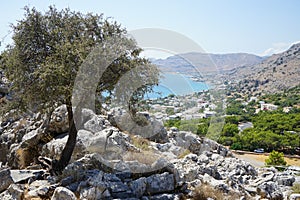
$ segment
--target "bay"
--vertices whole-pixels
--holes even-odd
[[[152,99],[163,98],[169,96],[170,94],[179,95],[179,96],[191,94],[197,92],[203,91],[209,89],[209,86],[205,83],[192,80],[191,78],[185,75],[177,73],[163,73],[158,86],[153,87],[154,92],[145,94],[145,99]]]

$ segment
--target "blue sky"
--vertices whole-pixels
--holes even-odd
[[[293,43],[300,41],[300,1],[294,0],[239,0],[209,0],[205,1],[199,0],[153,0],[149,1],[143,0],[92,0],[65,0],[40,1],[22,0],[11,0],[1,4],[0,21],[0,38],[2,42],[0,49],[2,51],[5,45],[11,42],[10,35],[6,36],[10,29],[8,25],[23,17],[23,12],[22,8],[26,5],[35,7],[40,10],[45,11],[49,5],[55,5],[59,9],[69,7],[73,10],[85,12],[104,13],[104,16],[111,17],[120,23],[129,30],[144,28],[159,28],[172,30],[188,37],[200,45],[206,52],[217,53],[225,53],[240,52],[253,53],[259,55],[269,55],[273,53],[277,53],[286,49]]]

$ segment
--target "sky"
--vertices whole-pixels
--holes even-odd
[[[262,56],[270,55],[284,51],[292,44],[300,41],[300,1],[296,0],[221,0],[153,0],[149,1],[143,0],[65,0],[37,1],[31,0],[11,0],[1,4],[0,21],[0,39],[1,43],[0,50],[2,51],[6,45],[12,43],[10,31],[10,23],[15,24],[18,20],[23,18],[24,11],[23,6],[35,7],[41,11],[46,11],[49,5],[54,5],[59,9],[68,7],[73,10],[84,12],[103,13],[105,17],[111,17],[119,23],[129,31],[146,28],[165,29],[181,34],[198,44],[205,52],[214,53],[235,53],[240,52],[247,53],[251,53]],[[153,53],[154,57],[163,57],[163,55]]]

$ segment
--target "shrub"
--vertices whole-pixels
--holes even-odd
[[[284,154],[282,152],[278,152],[274,150],[270,153],[270,154],[268,158],[265,160],[265,164],[268,165],[285,165],[287,164],[285,160],[284,159]]]

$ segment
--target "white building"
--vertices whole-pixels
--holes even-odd
[[[268,104],[264,103],[266,104],[261,104],[261,110],[271,110],[269,111],[277,110],[278,106],[277,106],[273,104]]]
[[[215,116],[216,112],[214,111],[204,111],[204,115],[206,119],[207,118],[210,117]]]

